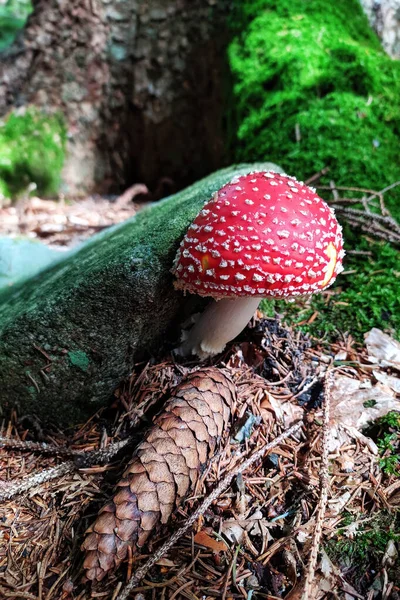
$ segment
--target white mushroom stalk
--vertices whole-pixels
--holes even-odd
[[[184,356],[194,354],[203,359],[222,352],[228,342],[234,339],[246,326],[254,314],[257,308],[261,298],[247,297],[239,298],[227,298],[212,302],[207,307],[193,327],[190,331],[183,334],[185,338],[182,344],[177,350],[177,354]]]

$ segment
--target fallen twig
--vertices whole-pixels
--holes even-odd
[[[96,464],[106,463],[125,446],[132,440],[128,437],[127,439],[114,443],[103,449],[93,451],[89,453],[85,453],[81,451],[71,451],[72,455],[76,460],[64,462],[57,466],[39,472],[31,476],[20,482],[14,483],[4,482],[0,484],[0,503],[12,498],[17,495],[36,487],[46,482],[63,476],[74,471]],[[11,447],[19,449],[25,449],[17,444]],[[36,450],[36,443],[32,442]]]
[[[321,464],[319,473],[320,485],[320,496],[316,515],[316,519],[309,562],[307,569],[302,600],[312,600],[313,596],[312,591],[312,584],[314,580],[320,545],[322,534],[322,529],[328,500],[329,480],[329,451],[330,423],[331,376],[333,370],[328,370],[325,376],[325,396],[323,406],[323,430]]]
[[[119,595],[116,600],[127,600],[130,593],[146,575],[150,568],[160,560],[174,545],[194,523],[200,516],[202,516],[215,500],[219,497],[222,492],[228,488],[232,480],[237,476],[242,473],[273,448],[279,445],[286,439],[298,431],[302,427],[302,422],[298,422],[286,431],[272,441],[255,452],[247,459],[242,463],[236,467],[221,480],[217,486],[192,514],[187,520],[184,525],[171,536],[146,562],[145,564],[136,571],[126,586]]]

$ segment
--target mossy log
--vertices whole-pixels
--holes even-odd
[[[135,362],[159,350],[169,331],[173,337],[179,334],[178,321],[184,315],[185,297],[173,289],[173,278],[170,271],[175,252],[186,229],[205,201],[236,174],[262,168],[278,168],[270,163],[231,167],[215,173],[181,192],[145,209],[132,219],[95,237],[77,252],[33,278],[0,293],[0,405],[5,415],[16,406],[20,415],[34,416],[46,423],[55,423],[60,426],[75,424],[86,418],[107,402],[119,381],[130,373]]]

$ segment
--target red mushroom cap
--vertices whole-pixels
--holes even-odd
[[[273,172],[256,172],[236,178],[224,186],[208,201],[190,226],[180,245],[172,272],[177,276],[176,287],[196,294],[217,298],[243,296],[263,297],[267,296],[286,297],[309,294],[322,290],[332,283],[342,269],[343,245],[341,230],[333,211],[310,187],[290,176]]]

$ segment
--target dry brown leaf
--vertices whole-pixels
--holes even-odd
[[[226,552],[228,549],[227,545],[223,541],[219,541],[209,535],[205,530],[201,530],[196,534],[194,538],[194,542],[207,548],[210,548],[212,551],[217,553],[222,552]]]
[[[368,424],[385,415],[390,411],[400,411],[400,403],[392,389],[379,383],[375,385],[368,385],[357,379],[340,375],[335,377],[331,392],[331,432],[329,450],[333,451],[348,443],[350,438],[355,437],[367,445],[373,453],[377,454],[376,445],[360,431]]]
[[[189,374],[175,389],[171,397],[137,449],[132,460],[127,467],[111,501],[101,509],[96,520],[89,528],[82,549],[86,551],[84,566],[88,579],[100,581],[108,571],[117,567],[126,556],[130,546],[135,551],[144,545],[150,534],[159,523],[166,523],[174,509],[195,485],[199,477],[201,466],[205,464],[214,453],[218,440],[228,425],[231,413],[236,403],[236,390],[234,384],[223,371],[215,368],[205,368]]]
[[[396,366],[400,369],[400,343],[389,336],[377,328],[372,328],[365,336],[365,342],[368,352],[370,362],[378,362],[384,366]]]

